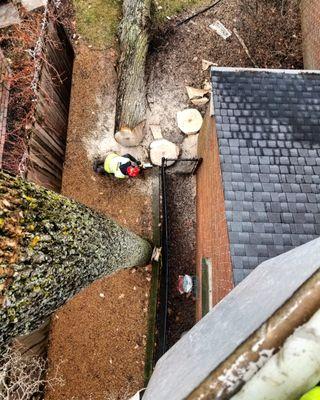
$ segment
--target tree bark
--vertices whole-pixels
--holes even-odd
[[[144,136],[144,128],[146,116],[146,107],[145,64],[148,50],[149,38],[148,32],[150,23],[150,14],[151,0],[123,0],[123,17],[120,28],[120,52],[119,71],[118,75],[119,79],[116,109],[115,134],[116,140],[121,144],[125,146],[135,146],[139,144]]]
[[[37,328],[41,322],[81,289],[102,276],[110,274],[122,268],[144,265],[150,260],[151,247],[149,243],[111,220],[74,201],[25,181],[10,176],[0,171],[0,344],[0,348],[15,336],[25,334]]]

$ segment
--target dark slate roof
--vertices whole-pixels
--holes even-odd
[[[213,68],[212,72],[213,96],[225,197],[225,203],[235,284],[237,284],[259,264],[264,261],[320,236],[320,73],[312,73],[280,71]]]

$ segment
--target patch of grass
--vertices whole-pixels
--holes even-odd
[[[160,23],[166,20],[166,17],[169,16],[175,15],[190,8],[194,8],[199,6],[208,5],[210,0],[156,0],[155,3],[155,7],[157,10],[155,18]],[[157,8],[162,6],[162,9]]]
[[[73,0],[75,12],[77,28],[77,32],[92,45],[103,48],[115,45],[118,25],[121,18],[122,0]],[[167,20],[165,17],[175,15],[190,8],[194,8],[198,6],[207,5],[210,0],[158,0],[154,2],[152,20],[155,25],[161,24]]]
[[[100,48],[103,48],[115,45],[118,25],[121,17],[121,12],[122,0],[73,0],[75,12],[77,28],[78,33],[91,44]]]

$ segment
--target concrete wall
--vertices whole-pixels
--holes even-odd
[[[302,27],[303,43],[303,47],[304,65],[305,69],[309,69],[316,70],[320,69],[320,0],[301,0]]]
[[[203,162],[197,173],[197,273],[201,287],[201,279],[203,262],[203,258],[207,258],[212,265],[212,282],[213,304],[217,304],[222,299],[233,289],[233,279],[226,216],[221,174],[219,153],[214,119],[208,111],[201,131],[199,135],[198,150],[199,157],[203,158]],[[202,316],[201,303],[201,299],[199,297],[197,307],[197,316],[199,320]]]

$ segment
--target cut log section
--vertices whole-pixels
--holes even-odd
[[[206,97],[202,97],[204,98],[198,98],[191,100],[192,104],[196,105],[197,106],[202,106],[208,103],[209,101],[210,100]]]
[[[161,166],[163,157],[167,159],[171,159],[174,161],[168,161],[167,164],[169,166],[174,164],[175,160],[177,160],[179,156],[180,151],[178,146],[175,144],[171,142],[166,139],[162,138],[163,139],[158,139],[153,141],[150,146],[150,159],[153,165]]]
[[[186,134],[194,134],[198,132],[201,128],[203,121],[203,119],[199,111],[195,109],[186,109],[177,113],[177,120],[178,126],[181,131]]]
[[[123,146],[130,147],[139,145],[144,136],[144,131],[147,105],[146,100],[145,71],[145,65],[148,48],[149,39],[150,11],[151,0],[123,0],[123,17],[120,28],[120,56],[118,76],[119,80],[116,107],[115,132],[115,139]]]
[[[209,93],[209,90],[196,88],[190,86],[186,86],[186,90],[189,98],[190,100],[202,98],[207,94]]]

